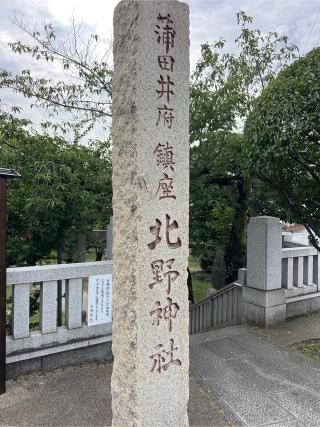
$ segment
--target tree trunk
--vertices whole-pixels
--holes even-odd
[[[225,283],[226,272],[225,257],[225,252],[223,248],[218,248],[215,253],[212,267],[211,276],[211,283],[213,287],[214,288],[218,290],[224,287]]]
[[[237,192],[237,198],[236,202],[235,213],[228,243],[227,243],[225,252],[226,276],[225,284],[229,284],[237,279],[238,271],[239,268],[245,267],[246,263],[246,232],[247,226],[248,204],[248,184],[243,179],[239,179],[236,184]]]
[[[95,261],[101,261],[103,256],[104,252],[103,250],[96,250],[96,256]]]

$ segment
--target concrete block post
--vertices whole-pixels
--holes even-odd
[[[114,17],[114,72],[112,94],[113,180],[113,304],[112,347],[114,358],[111,388],[112,396],[113,426],[161,427],[170,426],[188,426],[187,406],[189,393],[189,308],[187,286],[189,182],[189,9],[187,4],[176,1],[131,1],[123,0],[116,7]]]
[[[282,260],[281,256],[282,244],[282,230],[279,218],[263,216],[251,218],[248,227],[247,252],[247,286],[243,286],[243,309],[242,313],[243,321],[258,324],[265,327],[269,327],[286,319],[285,291],[281,286],[281,280]]]

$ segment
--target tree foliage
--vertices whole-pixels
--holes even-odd
[[[111,163],[109,146],[108,142],[97,142],[88,147],[80,145],[72,145],[60,138],[54,138],[28,132],[25,127],[26,123],[16,119],[9,120],[4,117],[0,117],[0,155],[2,163],[19,171],[22,177],[10,183],[9,201],[8,260],[10,264],[20,265],[24,263],[31,265],[49,255],[52,250],[66,249],[82,229],[93,227],[97,220],[106,222],[111,213]]]
[[[259,29],[251,29],[252,19],[243,12],[238,12],[237,18],[240,34],[235,40],[235,45],[229,51],[225,41],[221,39],[211,45],[207,43],[202,45],[201,56],[191,81],[190,132],[192,148],[191,165],[192,169],[191,182],[191,237],[194,250],[206,257],[211,252],[211,258],[218,246],[224,249],[227,274],[226,282],[235,280],[238,268],[244,266],[246,246],[245,234],[248,210],[250,206],[254,188],[262,188],[244,177],[241,161],[243,142],[241,131],[255,100],[261,92],[274,78],[280,69],[295,57],[297,48],[288,42],[287,37],[271,32],[264,35]],[[215,231],[217,222],[216,218],[217,212],[225,212],[220,222],[222,228],[217,235]],[[199,189],[201,185],[206,189],[199,196]],[[264,197],[254,197],[261,202]]]
[[[111,116],[111,105],[112,71],[107,62],[110,51],[110,44],[101,43],[96,33],[87,37],[86,28],[82,25],[77,25],[73,20],[71,33],[67,36],[63,35],[59,38],[52,24],[46,24],[41,28],[37,26],[32,28],[16,18],[13,22],[28,36],[30,43],[19,41],[8,43],[14,53],[30,56],[36,60],[47,64],[49,75],[53,65],[57,65],[63,74],[62,78],[57,80],[38,75],[30,69],[26,69],[15,75],[7,70],[0,70],[0,88],[8,88],[33,101],[31,105],[46,109],[50,112],[49,120],[43,121],[42,126],[44,130],[49,128],[66,133],[73,131],[72,141],[78,141],[98,124],[105,126],[107,118]],[[18,106],[13,106],[14,112],[21,110]]]
[[[279,203],[289,211],[292,220],[303,224],[311,235],[318,236],[313,239],[313,243],[319,247],[320,229],[320,123],[320,84],[319,80],[320,66],[320,48],[316,48],[295,62],[279,74],[262,93],[256,102],[254,108],[246,122],[245,133],[244,168],[248,175],[253,174],[273,189],[278,196]]]
[[[238,129],[241,122],[245,120],[252,108],[252,102],[287,63],[296,57],[297,47],[289,43],[287,37],[271,31],[264,36],[259,29],[251,29],[250,25],[254,20],[241,11],[237,13],[237,22],[240,32],[239,36],[235,39],[235,45],[231,49],[237,53],[226,52],[227,46],[225,40],[221,39],[212,44],[206,43],[201,46],[201,57],[197,64],[196,69],[192,77],[191,90],[191,141],[201,141],[208,138],[211,132],[220,131],[234,131]]]

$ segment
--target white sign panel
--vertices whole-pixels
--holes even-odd
[[[88,291],[88,326],[112,322],[112,274],[106,274],[104,275],[89,276]]]

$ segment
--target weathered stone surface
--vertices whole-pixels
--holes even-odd
[[[80,278],[87,277],[91,275],[95,275],[112,273],[112,261],[101,261],[97,262],[75,263],[69,264],[47,265],[42,266],[7,268],[7,285],[21,284],[37,282],[41,282],[59,280],[64,280],[74,278]]]
[[[82,294],[83,290],[82,283],[82,278],[75,279],[69,279],[66,283],[65,311],[66,323],[68,329],[80,328],[82,325]]]
[[[246,285],[247,283],[247,268],[241,268],[239,269],[238,270],[238,276],[237,283],[238,283],[242,285]]]
[[[95,345],[54,354],[42,357],[42,370],[48,370],[55,369],[60,367],[69,366],[74,366],[78,365],[82,363],[112,361],[111,342],[104,343]]]
[[[286,320],[286,304],[279,305],[268,307],[259,306],[248,302],[243,302],[242,309],[242,314],[243,322],[252,323],[257,324],[266,328],[271,327]]]
[[[14,308],[12,318],[12,334],[14,339],[19,339],[24,338],[29,336],[29,313],[30,287],[29,283],[13,286],[13,296]]]
[[[6,369],[6,380],[17,377],[21,375],[27,374],[32,372],[41,371],[42,367],[41,366],[41,358],[39,357],[40,358],[28,359],[30,360],[25,360],[10,364],[7,364]]]
[[[11,336],[7,336],[6,344],[7,348],[7,356],[18,358],[18,356],[11,356],[18,352],[21,357],[25,353],[33,352],[36,348],[40,352],[44,352],[44,349],[49,347],[54,354],[55,345],[58,349],[60,345],[69,345],[77,348],[77,344],[81,341],[85,340],[92,341],[92,339],[104,339],[111,342],[111,323],[107,324],[104,324],[92,326],[85,326],[81,328],[73,329],[68,329],[64,326],[57,328],[57,332],[52,334],[42,334],[41,331],[35,331],[30,333],[30,337],[26,338],[22,338],[17,340],[12,338]]]
[[[57,328],[57,281],[50,281],[44,282],[40,285],[40,308],[39,323],[42,334],[46,334],[56,332]]]
[[[316,293],[318,292],[318,287],[316,284],[312,284],[314,285],[299,287],[300,288],[295,287],[291,289],[285,289],[285,295],[287,299],[290,298]]]
[[[279,218],[263,216],[251,218],[248,227],[247,258],[247,285],[243,289],[243,296],[242,315],[243,321],[251,323],[252,322],[265,327],[269,327],[286,320],[285,290],[281,288],[282,252],[281,254],[282,243],[281,224]]]
[[[319,311],[320,311],[320,293],[317,293],[309,295],[305,295],[286,299],[287,307],[287,318],[293,318],[299,316],[305,315]]]
[[[189,158],[188,139],[189,69],[189,13],[187,5],[176,1],[121,1],[116,8],[114,18],[114,63],[113,98],[113,250],[113,341],[114,369],[112,378],[113,416],[113,426],[131,425],[148,426],[187,425],[188,379],[189,360],[188,353],[188,306],[187,283]],[[157,308],[163,308],[169,304],[169,298],[179,306],[169,331],[170,322],[161,315],[158,326],[151,312]],[[163,34],[166,24],[174,30],[174,43],[166,46]],[[161,108],[166,107],[169,118],[171,112],[173,116],[172,122],[165,122]],[[167,57],[168,65],[166,69],[161,68],[159,56]],[[170,91],[161,95],[162,81],[175,83],[163,86]],[[167,176],[167,198],[161,183]],[[156,267],[162,279],[157,282]],[[171,276],[171,291],[168,287]],[[173,349],[171,365],[171,344]],[[158,360],[156,354],[164,358]],[[168,183],[171,178],[172,188]]]
[[[249,303],[264,307],[268,307],[280,305],[285,304],[285,289],[278,289],[270,291],[265,291],[245,286],[242,289],[242,300]]]
[[[247,281],[247,285],[251,287],[263,290],[269,290],[281,288],[281,247],[282,243],[281,226],[279,218],[262,216],[251,218],[248,227],[248,234],[247,257],[248,262]]]

